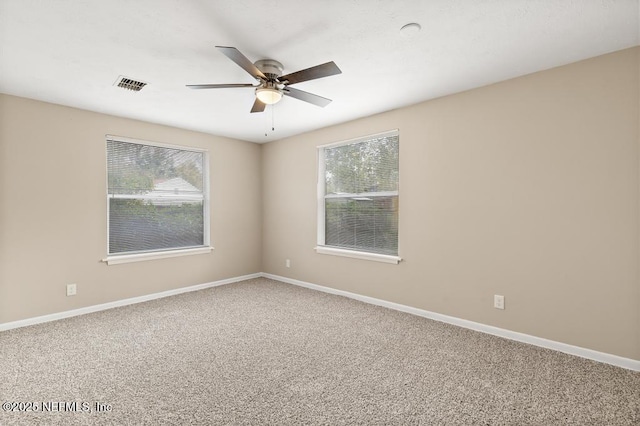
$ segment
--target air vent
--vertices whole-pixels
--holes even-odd
[[[140,91],[147,83],[131,79],[123,76],[119,76],[114,85],[128,90],[136,91]]]

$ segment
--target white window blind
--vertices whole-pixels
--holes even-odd
[[[319,153],[319,201],[320,217],[318,240],[320,246],[329,247],[396,256],[398,252],[398,222],[399,138],[397,130],[387,133],[320,148]]]
[[[207,152],[196,149],[175,147],[107,137],[108,209],[108,254],[113,255],[163,251],[208,246],[208,201],[207,197],[208,163]]]

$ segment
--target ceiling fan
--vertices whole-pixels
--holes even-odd
[[[317,106],[324,107],[329,104],[331,100],[314,94],[290,87],[291,85],[342,73],[333,61],[285,75],[281,75],[284,69],[283,65],[279,62],[271,59],[262,59],[253,63],[234,47],[216,46],[218,50],[255,78],[258,84],[198,84],[185,86],[194,89],[237,88],[255,88],[256,99],[250,113],[263,112],[267,104],[274,104],[280,101],[283,95],[307,102]]]

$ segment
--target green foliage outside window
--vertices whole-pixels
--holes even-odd
[[[394,135],[324,149],[325,189],[325,245],[330,246],[391,255],[396,255],[398,250],[398,165],[399,161],[398,136]]]
[[[160,250],[200,246],[204,245],[205,219],[205,207],[204,180],[205,154],[198,151],[119,141],[108,140],[107,145],[108,195],[109,209],[109,253],[114,254]]]

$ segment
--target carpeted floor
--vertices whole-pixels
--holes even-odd
[[[0,424],[126,424],[283,425],[295,424],[426,425],[640,425],[640,374],[627,370],[523,344],[375,306],[266,279],[256,279],[154,301],[0,333],[0,403],[17,402],[0,413]]]

